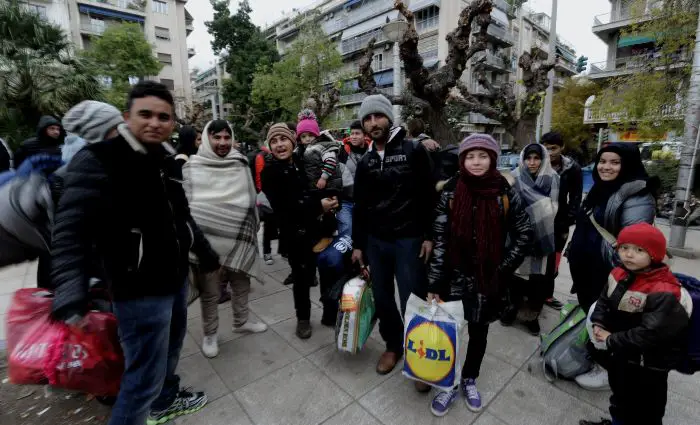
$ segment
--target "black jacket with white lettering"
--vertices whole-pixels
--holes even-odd
[[[383,160],[373,146],[363,157],[357,167],[354,186],[355,204],[353,218],[353,241],[356,249],[366,249],[368,235],[391,241],[399,238],[416,237],[429,238],[435,201],[435,192],[433,188],[432,165],[428,153],[420,143],[406,137],[406,132],[401,128],[393,128],[386,144]]]

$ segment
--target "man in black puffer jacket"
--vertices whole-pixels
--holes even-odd
[[[34,155],[42,153],[61,156],[61,150],[60,146],[64,143],[66,133],[59,120],[51,116],[47,115],[41,117],[37,126],[37,131],[36,136],[23,141],[15,153],[14,158],[14,167],[18,168],[24,160]]]
[[[425,265],[432,249],[431,236],[432,217],[436,195],[433,185],[431,160],[422,144],[407,138],[405,130],[399,127],[391,128],[393,120],[392,106],[388,99],[380,94],[366,97],[360,108],[360,119],[374,144],[362,158],[357,168],[354,187],[355,203],[353,218],[353,262],[363,262],[366,253],[372,273],[373,288],[379,321],[379,330],[386,343],[386,351],[379,360],[377,372],[384,375],[392,371],[403,353],[403,327],[401,318],[410,294],[415,293],[419,295],[426,293],[427,279]],[[394,298],[394,276],[398,286],[402,310],[397,308]],[[427,386],[417,385],[422,392]]]
[[[129,96],[125,125],[119,125],[116,138],[87,146],[75,155],[65,172],[64,189],[55,216],[52,244],[52,281],[56,290],[52,315],[59,320],[74,324],[87,311],[87,293],[92,264],[101,263],[111,293],[126,363],[119,396],[113,409],[110,424],[162,423],[178,415],[199,410],[206,402],[206,395],[179,390],[179,377],[175,373],[186,330],[186,278],[188,270],[188,252],[192,249],[208,273],[219,269],[218,259],[192,219],[181,183],[169,177],[173,152],[166,142],[174,128],[174,110],[172,94],[162,84],[146,81],[134,86]]]

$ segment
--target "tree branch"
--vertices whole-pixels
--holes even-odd
[[[415,27],[415,16],[401,0],[396,0],[394,6],[405,19],[408,23],[408,27],[402,38],[399,47],[400,57],[404,65],[404,69],[407,77],[411,84],[411,88],[413,92],[417,97],[426,99],[427,95],[425,88],[429,81],[429,72],[423,65],[423,60],[418,51],[418,43],[419,37]]]
[[[372,62],[374,54],[374,47],[376,42],[376,38],[372,38],[368,43],[360,63],[358,81],[358,85],[363,92],[369,95],[377,93],[376,82],[373,75]]]

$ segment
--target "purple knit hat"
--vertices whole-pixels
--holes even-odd
[[[298,123],[296,129],[297,136],[300,137],[304,133],[309,133],[316,137],[320,137],[320,131],[316,116],[312,110],[308,109],[303,109],[298,115]]]
[[[466,151],[474,149],[482,149],[494,152],[496,156],[500,155],[501,151],[499,143],[491,136],[487,134],[476,133],[471,135],[467,137],[460,143],[459,148],[459,154],[460,156]]]

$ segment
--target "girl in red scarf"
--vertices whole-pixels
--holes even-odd
[[[481,397],[475,385],[486,348],[489,323],[499,318],[505,304],[506,292],[505,283],[520,264],[527,253],[533,240],[533,230],[523,202],[496,168],[500,146],[490,135],[475,134],[464,139],[459,148],[460,172],[446,183],[436,210],[436,216],[433,228],[433,255],[429,263],[429,290],[428,299],[462,300],[470,336],[462,374],[461,389],[469,409],[478,413],[482,407]],[[450,391],[439,391],[432,401],[431,410],[436,416],[444,416],[459,394],[459,389],[455,388]]]

